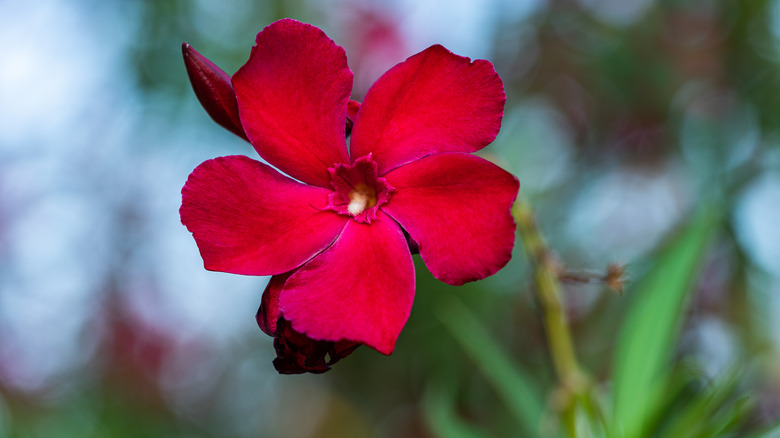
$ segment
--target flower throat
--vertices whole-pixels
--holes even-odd
[[[376,217],[378,209],[389,201],[394,188],[388,184],[384,178],[378,176],[378,166],[369,153],[369,155],[356,159],[352,165],[344,164],[337,164],[329,169],[333,191],[329,196],[329,203],[328,208],[339,214],[349,216],[356,221],[362,223],[371,223]]]

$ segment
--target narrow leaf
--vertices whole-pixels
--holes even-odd
[[[454,410],[454,388],[450,385],[433,384],[427,388],[424,395],[423,402],[423,411],[425,420],[433,435],[442,438],[488,438],[490,435],[466,423],[456,416]]]
[[[725,436],[730,433],[733,429],[737,428],[748,421],[751,413],[755,407],[755,402],[748,396],[744,396],[737,400],[722,413],[717,416],[713,422],[704,427],[704,430],[696,438],[707,438]]]
[[[770,426],[769,426],[762,430],[752,434],[747,438],[780,438],[780,422],[778,422]]]
[[[740,367],[736,367],[698,393],[693,399],[688,401],[678,410],[677,414],[664,429],[663,436],[670,438],[681,438],[701,436],[702,430],[708,430],[716,426],[725,428],[729,423],[717,424],[722,421],[733,419],[733,417],[723,412],[730,398],[734,397],[742,376]],[[708,436],[717,436],[715,433]]]
[[[530,383],[530,378],[519,368],[512,361],[465,306],[459,301],[453,299],[448,303],[442,306],[439,316],[445,326],[475,363],[479,369],[516,418],[519,424],[524,428],[525,432],[522,436],[538,436],[543,409],[544,398],[539,393]]]
[[[620,331],[616,351],[614,375],[614,409],[616,430],[622,430],[625,437],[632,438],[641,434],[647,418],[654,411],[665,384],[665,371],[669,364],[687,305],[687,299],[707,246],[716,231],[719,213],[711,208],[704,208],[694,217],[683,231],[657,259],[657,263],[631,293],[635,295]]]

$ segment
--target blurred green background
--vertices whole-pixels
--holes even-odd
[[[250,146],[211,121],[194,97],[180,56],[184,40],[232,75],[246,60],[257,32],[276,19],[290,17],[317,25],[346,50],[356,80],[353,98],[360,101],[370,85],[389,67],[437,42],[458,54],[492,61],[509,95],[499,139],[480,153],[514,173],[521,182],[521,195],[535,206],[540,228],[568,270],[602,272],[610,262],[627,264],[629,279],[623,297],[598,283],[564,282],[565,304],[582,366],[596,381],[594,392],[609,417],[629,405],[656,405],[642,415],[655,436],[697,436],[689,426],[729,421],[728,436],[749,436],[780,418],[780,1],[527,0],[445,1],[58,0],[0,1],[0,437],[303,437],[556,436],[556,384],[528,263],[519,244],[512,262],[495,277],[461,287],[449,287],[432,278],[417,256],[416,305],[391,357],[363,347],[321,376],[278,376],[272,368],[273,342],[257,328],[254,318],[266,280],[204,271],[193,239],[179,221],[180,190],[190,171],[205,159],[236,153],[258,158]],[[663,402],[651,403],[654,394],[631,392],[631,385],[649,375],[639,370],[646,360],[661,363],[665,382],[648,380]],[[654,332],[672,336],[653,351]]]

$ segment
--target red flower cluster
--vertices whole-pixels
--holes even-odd
[[[510,260],[515,228],[510,212],[519,184],[511,174],[472,154],[493,141],[500,128],[505,97],[502,83],[490,62],[459,57],[436,44],[390,69],[370,89],[362,105],[349,100],[353,79],[344,51],[318,28],[289,19],[274,22],[258,34],[248,62],[232,78],[185,43],[183,49],[187,69],[196,94],[214,120],[252,143],[260,156],[280,170],[243,156],[228,156],[205,161],[194,170],[182,190],[181,220],[194,237],[207,269],[244,275],[272,275],[256,318],[261,329],[275,338],[275,366],[280,373],[323,372],[362,343],[389,355],[410,314],[415,288],[414,269],[410,247],[417,248],[428,269],[439,279],[454,286],[493,275]],[[349,150],[344,136],[351,132]]]

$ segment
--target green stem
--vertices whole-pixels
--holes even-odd
[[[513,208],[513,213],[526,252],[533,269],[537,297],[541,308],[549,344],[553,364],[560,383],[560,405],[563,422],[571,437],[576,436],[574,412],[576,398],[587,393],[587,379],[580,369],[577,359],[565,311],[563,307],[558,265],[541,234],[535,221],[533,209],[525,200],[518,198]]]

